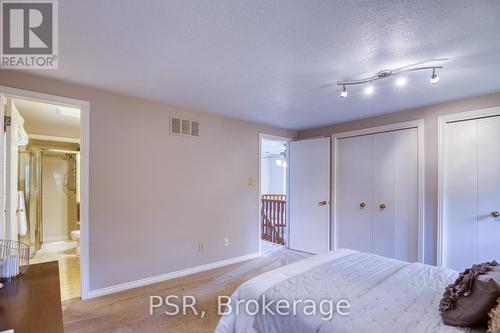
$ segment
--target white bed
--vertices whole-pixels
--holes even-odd
[[[223,315],[216,329],[216,333],[251,332],[270,333],[281,332],[285,333],[302,332],[449,332],[471,332],[471,329],[446,326],[442,321],[438,310],[438,306],[446,285],[454,281],[457,276],[456,271],[415,263],[408,263],[366,253],[343,249],[315,256],[258,276],[241,285],[231,297],[233,308],[232,313]],[[260,300],[263,296],[267,300],[285,299],[291,301],[298,299],[312,299],[318,301],[329,298],[336,302],[344,299],[350,302],[349,316],[335,314],[331,320],[324,320],[318,315],[306,315],[299,311],[285,315],[273,315],[260,313],[253,315],[245,314],[242,302],[238,316],[234,308],[237,301]]]

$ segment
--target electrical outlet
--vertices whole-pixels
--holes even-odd
[[[224,238],[224,246],[227,247],[229,246],[229,238]]]
[[[203,252],[204,250],[204,244],[200,242],[198,245],[198,250],[199,252]]]

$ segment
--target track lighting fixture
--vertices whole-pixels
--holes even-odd
[[[344,84],[341,92],[340,95],[341,98],[343,98],[347,97],[347,90],[345,85]]]
[[[371,95],[374,91],[374,87],[372,83],[375,81],[383,79],[404,73],[423,70],[432,70],[432,74],[430,80],[431,84],[437,84],[440,79],[436,72],[437,69],[442,69],[444,66],[420,66],[420,65],[431,62],[429,61],[426,62],[410,65],[393,70],[383,70],[378,72],[374,76],[357,80],[347,81],[349,80],[337,82],[337,85],[342,86],[340,97],[343,98],[347,97],[347,86],[352,85],[357,85],[368,84],[364,91],[366,95]],[[395,82],[397,86],[401,87],[407,84],[407,77],[402,76],[397,78]],[[436,59],[431,61],[433,62],[444,61],[448,59]]]

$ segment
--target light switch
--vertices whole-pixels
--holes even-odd
[[[253,186],[253,178],[252,177],[248,177],[247,182],[248,182],[248,186]]]
[[[229,246],[229,238],[225,238],[224,241],[224,246],[227,247]]]

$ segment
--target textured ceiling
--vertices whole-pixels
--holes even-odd
[[[246,0],[241,1],[227,0],[212,1],[160,0],[137,1],[127,0],[59,0],[60,40],[59,71],[37,71],[38,74],[166,102],[176,105],[270,124],[287,128],[301,129],[366,117],[500,90],[500,0],[345,1],[285,0],[264,1]],[[373,74],[381,69],[395,67],[435,58],[448,58],[438,86],[431,86],[428,81],[429,73],[412,73],[405,89],[395,89],[391,80],[376,83],[376,94],[365,97],[359,89],[350,91],[350,98],[341,100],[333,83],[342,79],[352,79]]]

